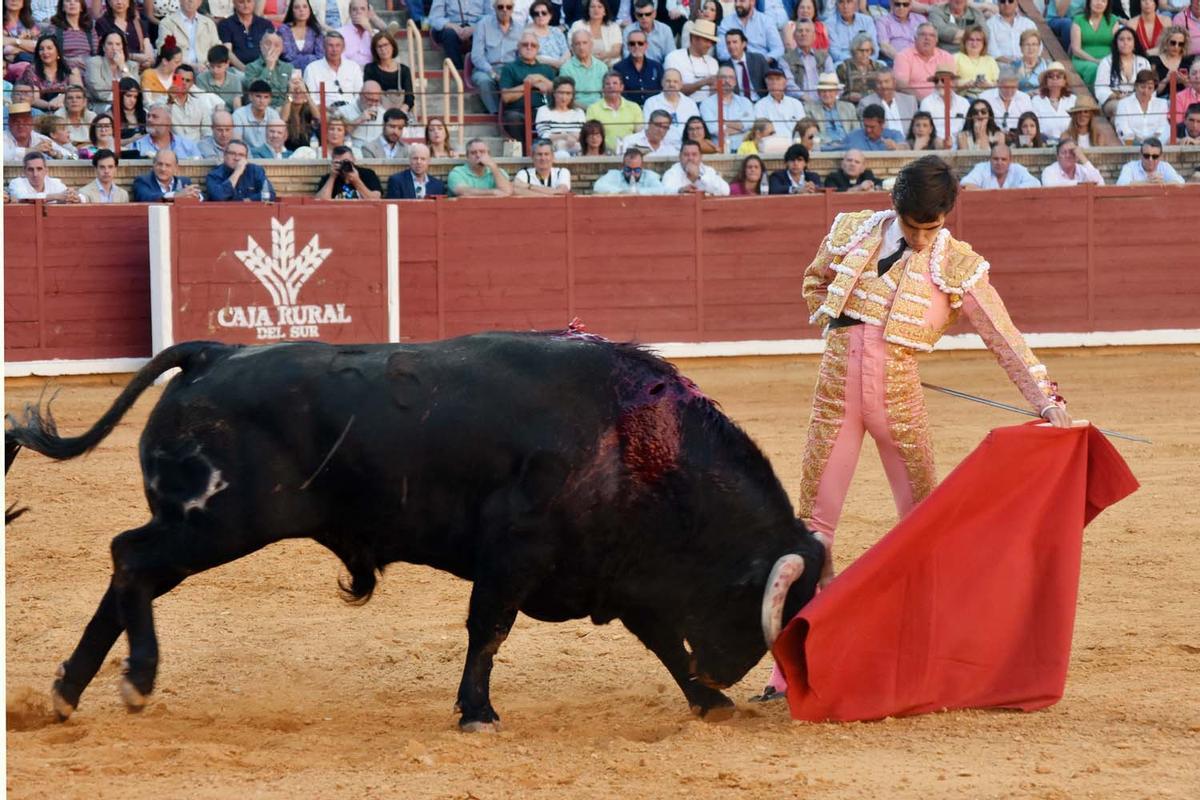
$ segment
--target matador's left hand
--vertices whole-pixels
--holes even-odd
[[[1046,409],[1043,413],[1043,417],[1055,427],[1064,428],[1069,428],[1072,424],[1072,418],[1064,408],[1057,406]]]

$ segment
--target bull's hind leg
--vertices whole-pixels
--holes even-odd
[[[690,656],[684,644],[683,636],[651,612],[633,612],[621,615],[622,622],[643,644],[655,654],[666,667],[681,689],[693,713],[710,721],[719,721],[732,715],[734,703],[720,691],[699,682],[692,665]]]

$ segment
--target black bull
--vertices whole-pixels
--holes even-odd
[[[669,363],[633,346],[565,332],[475,335],[431,344],[340,347],[311,343],[245,348],[205,342],[184,343],[162,352],[139,372],[101,419],[81,437],[59,437],[48,408],[32,407],[6,431],[6,448],[26,447],[56,459],[73,458],[97,446],[156,377],[179,367],[149,418],[138,447],[151,520],[112,539],[112,580],[74,652],[59,669],[52,696],[60,718],[70,715],[122,630],[128,634],[129,655],[120,693],[130,709],[141,709],[154,686],[159,655],[151,602],[195,573],[225,564],[285,538],[313,538],[340,558],[350,575],[343,592],[358,602],[368,600],[385,565],[399,561],[429,565],[473,582],[467,621],[469,643],[457,704],[464,729],[488,728],[499,719],[488,697],[493,658],[520,611],[544,622],[589,617],[599,625],[617,618],[664,663],[696,713],[724,712],[733,704],[719,691],[741,679],[761,658],[780,625],[813,596],[825,550],[798,520],[767,459],[748,437]]]

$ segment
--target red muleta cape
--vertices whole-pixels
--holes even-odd
[[[793,718],[810,721],[869,720],[956,708],[997,707],[1033,710],[1057,703],[1064,691],[1076,606],[1083,527],[1101,511],[1136,490],[1138,483],[1115,448],[1092,426],[1061,429],[1031,424],[996,429],[907,517],[819,593],[787,626],[772,648],[788,682],[788,700]]]

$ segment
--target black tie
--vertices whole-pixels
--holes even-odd
[[[879,261],[877,267],[877,274],[881,276],[887,272],[901,257],[908,247],[906,240],[901,237],[899,246],[893,253]]]

